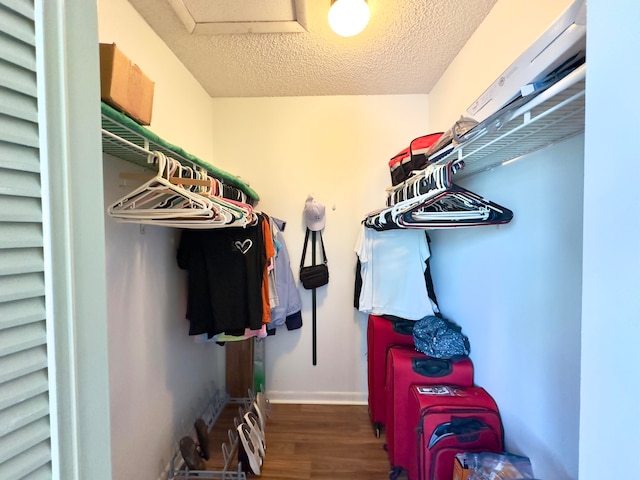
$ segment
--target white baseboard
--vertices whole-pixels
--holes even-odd
[[[334,404],[357,405],[367,405],[367,392],[311,392],[289,391],[275,391],[267,389],[266,395],[271,403],[284,403],[307,404]]]

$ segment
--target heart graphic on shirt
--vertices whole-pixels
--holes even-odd
[[[241,253],[245,254],[251,249],[252,245],[252,240],[250,239],[246,239],[243,241],[235,241],[235,246]]]

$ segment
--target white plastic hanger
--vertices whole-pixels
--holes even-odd
[[[165,219],[183,217],[192,217],[197,216],[211,218],[214,214],[211,201],[202,196],[169,182],[170,172],[170,163],[162,152],[154,152],[158,165],[158,174],[111,205],[108,210],[109,215],[118,218],[161,218]],[[164,208],[176,198],[179,200],[178,205]]]

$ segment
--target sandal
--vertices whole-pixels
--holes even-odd
[[[205,422],[202,418],[198,418],[194,425],[200,449],[200,454],[205,460],[209,460],[210,456],[209,447],[209,434],[207,426]]]
[[[202,458],[198,452],[196,442],[189,436],[185,436],[179,441],[180,450],[185,462],[190,470],[205,470],[205,464]]]
[[[252,441],[249,427],[245,422],[237,426],[238,435],[244,451],[249,462],[251,472],[256,475],[261,475],[260,466],[261,468],[262,461],[256,447]]]

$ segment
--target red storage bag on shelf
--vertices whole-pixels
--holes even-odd
[[[389,165],[392,185],[395,186],[401,183],[409,177],[412,171],[410,149],[407,147],[389,160]]]
[[[430,147],[438,141],[443,134],[443,132],[439,132],[422,136],[415,139],[410,143],[410,153],[412,170],[423,170],[429,163],[428,159]]]
[[[428,152],[430,147],[437,142],[443,133],[439,132],[418,137],[411,141],[409,146],[390,159],[389,164],[392,185],[396,186],[411,176],[412,171],[424,169],[428,164]]]

